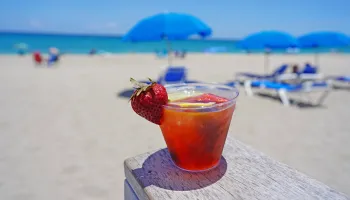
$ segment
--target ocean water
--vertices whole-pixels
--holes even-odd
[[[159,51],[167,49],[167,44],[165,41],[153,42],[141,42],[135,43],[122,41],[121,37],[115,36],[78,35],[56,34],[44,34],[22,33],[0,33],[0,54],[13,54],[17,53],[15,46],[15,44],[24,43],[28,45],[28,51],[36,51],[47,52],[49,47],[57,47],[61,52],[75,54],[86,54],[93,48],[99,52],[120,53],[138,52],[145,53]],[[189,52],[202,52],[209,48],[216,47],[214,48],[218,51],[239,52],[240,50],[235,47],[235,41],[231,40],[186,40],[182,41],[172,41],[171,44],[172,49],[185,50]]]
[[[14,45],[21,43],[25,43],[28,47],[27,52],[38,51],[45,53],[47,52],[49,47],[57,47],[62,53],[77,54],[87,54],[92,48],[96,49],[98,53],[128,53],[132,52],[145,53],[160,51],[167,49],[167,44],[165,41],[153,42],[141,42],[135,43],[122,41],[121,37],[115,36],[80,35],[58,34],[26,33],[20,33],[4,32],[0,34],[0,54],[15,54],[18,52]],[[243,51],[235,46],[236,40],[199,39],[194,40],[172,41],[171,46],[173,50],[185,50],[188,52],[209,52],[207,51],[218,53],[243,53]],[[342,52],[350,52],[350,48],[341,49]],[[301,50],[301,53],[309,52],[312,50]],[[321,49],[320,52],[326,52],[330,49]]]

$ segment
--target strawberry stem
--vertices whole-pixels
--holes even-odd
[[[152,79],[148,77],[148,79],[151,83],[155,83]]]
[[[135,89],[141,88],[147,86],[147,84],[141,83],[132,78],[130,78],[130,81],[135,87],[136,85]]]
[[[143,92],[147,91],[149,89],[155,84],[157,83],[155,82],[150,78],[147,79],[152,83],[150,84],[141,83],[137,81],[133,78],[130,78],[130,82],[134,85],[134,87],[136,90],[130,98],[129,101],[136,96],[138,96]]]

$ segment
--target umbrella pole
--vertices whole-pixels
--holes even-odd
[[[168,53],[168,66],[171,66],[172,64],[172,58],[171,45],[170,41],[167,39],[166,38]]]
[[[264,55],[264,72],[266,76],[268,74],[269,62],[269,54],[265,52]]]
[[[319,67],[319,53],[317,51],[317,49],[314,55],[314,62],[315,66]]]

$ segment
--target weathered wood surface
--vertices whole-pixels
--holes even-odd
[[[134,191],[130,185],[127,180],[124,180],[124,200],[139,200],[137,196],[134,192]]]
[[[180,170],[174,166],[166,148],[155,152],[146,153],[126,160],[124,164],[126,178],[137,195],[139,199],[179,199],[183,200],[190,199],[216,199],[220,200],[233,199],[252,199],[271,200],[284,199],[288,200],[297,199],[321,199],[342,200],[349,199],[347,196],[332,189],[324,184],[305,175],[254,150],[238,141],[228,138],[225,147],[222,160],[219,166],[215,169],[210,171],[198,173],[192,173]]]

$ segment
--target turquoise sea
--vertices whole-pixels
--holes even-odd
[[[55,47],[59,48],[61,52],[72,54],[87,54],[92,48],[96,49],[99,53],[109,52],[110,53],[128,53],[132,52],[145,53],[160,51],[166,49],[167,45],[164,41],[154,42],[144,42],[134,43],[122,41],[120,36],[85,35],[35,33],[28,33],[0,32],[0,54],[16,54],[17,52],[15,45],[21,43],[25,43],[28,47],[28,52],[36,51],[47,52],[49,47]],[[172,41],[171,45],[173,50],[185,50],[189,52],[203,52],[207,51],[218,53],[242,53],[241,49],[235,47],[236,40],[204,39],[192,39],[194,40]],[[343,52],[350,52],[350,48],[340,50]],[[301,53],[309,52],[312,50],[301,50]],[[322,49],[321,52],[328,52],[330,49]]]

